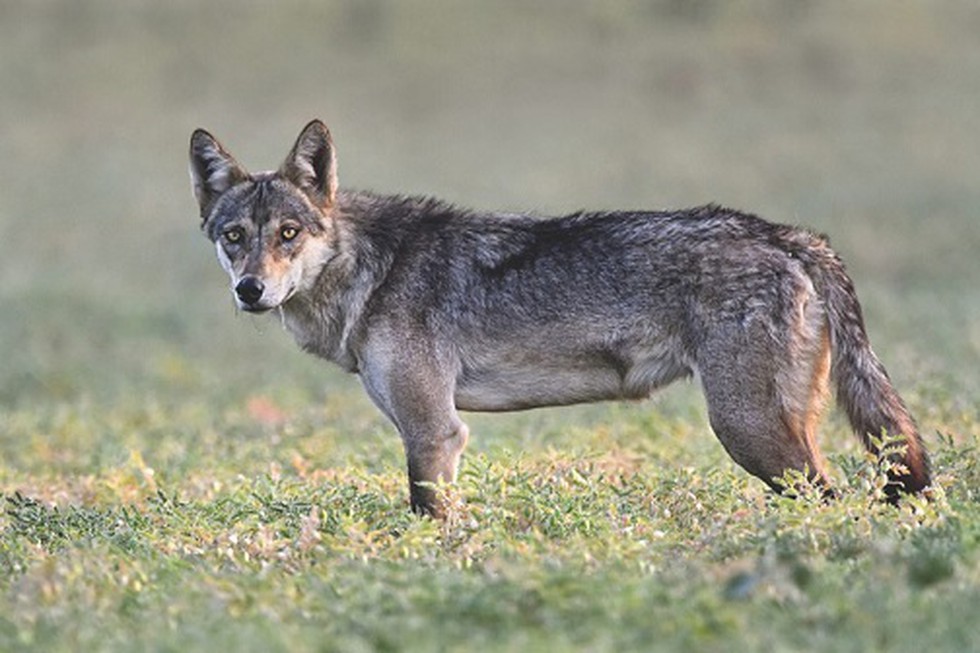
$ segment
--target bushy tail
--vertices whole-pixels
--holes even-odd
[[[824,241],[815,248],[810,248],[807,253],[815,258],[809,272],[825,305],[831,345],[831,376],[836,385],[838,405],[845,411],[853,428],[869,451],[878,453],[875,441],[884,435],[904,437],[904,453],[892,457],[893,466],[887,491],[890,500],[897,500],[899,492],[918,493],[930,484],[929,460],[915,422],[890,380],[884,367],[872,350],[865,330],[862,312],[853,284],[840,260]]]

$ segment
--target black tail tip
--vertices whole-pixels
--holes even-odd
[[[898,505],[903,497],[910,495],[922,496],[928,500],[932,499],[930,471],[926,468],[916,470],[906,473],[889,473],[889,481],[885,487],[885,500],[892,505]]]

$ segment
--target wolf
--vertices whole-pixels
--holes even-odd
[[[279,170],[250,174],[208,131],[196,129],[190,141],[190,173],[204,232],[214,244],[238,309],[254,314],[275,311],[301,348],[358,375],[369,397],[397,428],[406,452],[411,509],[441,518],[447,509],[437,484],[454,482],[469,432],[458,411],[508,411],[603,400],[644,398],[673,380],[695,377],[703,390],[711,428],[733,460],[778,492],[788,469],[833,492],[814,436],[832,380],[838,401],[866,448],[875,452],[885,432],[904,444],[891,454],[888,498],[924,491],[930,484],[929,460],[916,424],[870,345],[853,283],[825,236],[715,205],[672,211],[579,212],[559,217],[467,210],[433,198],[382,194],[338,188],[335,147],[326,124],[314,119],[301,132]]]

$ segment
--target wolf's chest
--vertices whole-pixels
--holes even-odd
[[[336,363],[348,372],[356,373],[358,369],[356,358],[349,350],[343,322],[326,312],[322,313],[305,309],[300,310],[284,308],[282,312],[284,328],[291,334],[298,345],[305,351],[323,359]]]

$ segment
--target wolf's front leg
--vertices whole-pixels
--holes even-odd
[[[421,515],[428,515],[440,519],[445,517],[446,508],[435,486],[441,483],[453,483],[456,479],[460,458],[468,438],[468,430],[465,424],[457,418],[448,430],[428,430],[416,432],[401,432],[407,457],[411,505],[413,511]]]
[[[444,519],[445,509],[435,485],[455,482],[461,455],[468,441],[468,429],[456,412],[454,397],[454,377],[451,365],[440,361],[438,356],[408,349],[394,353],[390,347],[377,347],[360,371],[367,393],[397,427],[406,452],[410,489],[411,506],[414,512]]]

